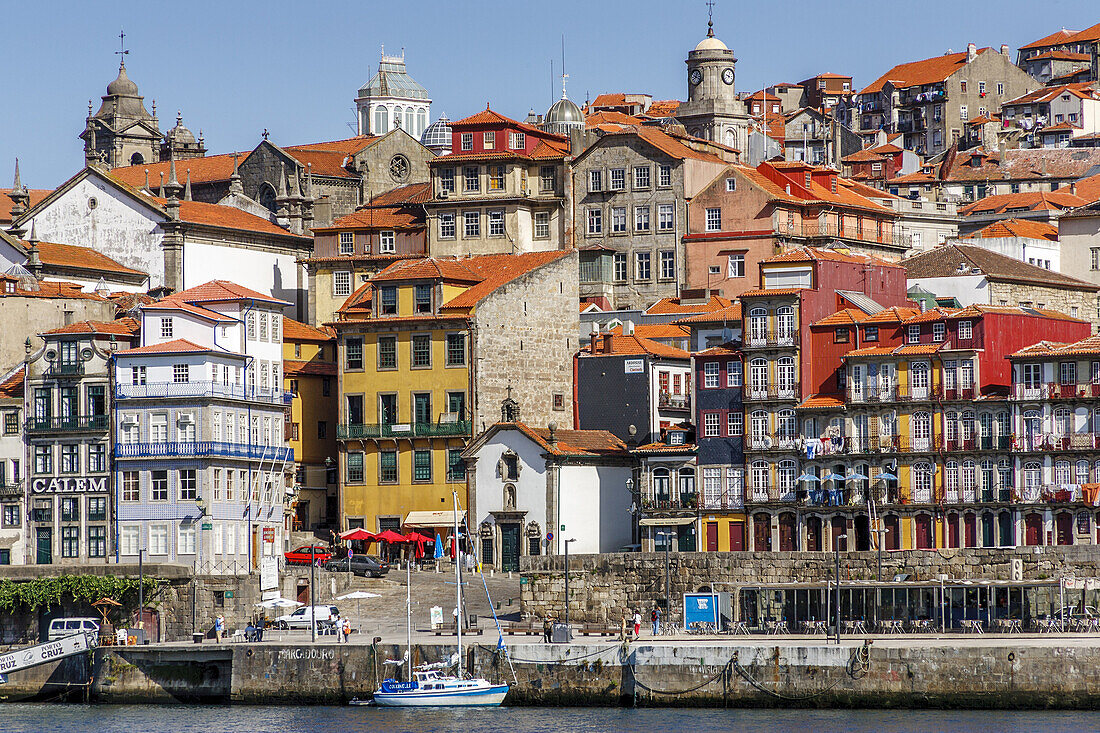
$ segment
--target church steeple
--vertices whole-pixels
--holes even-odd
[[[155,117],[147,111],[137,85],[128,75],[124,57],[131,52],[124,45],[125,33],[120,33],[122,48],[114,53],[120,56],[120,64],[116,78],[108,84],[99,110],[87,117],[85,130],[79,135],[85,141],[85,161],[88,165],[99,162],[110,168],[114,167],[143,164],[158,161],[160,134]]]

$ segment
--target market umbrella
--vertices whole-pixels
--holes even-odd
[[[848,481],[857,480],[867,480],[868,477],[858,472],[854,472],[846,476],[844,480]]]
[[[801,475],[795,480],[802,481],[812,481],[816,482],[821,480],[817,476],[807,473]]]
[[[356,600],[357,608],[357,615],[361,616],[359,603],[361,599],[368,598],[382,597],[378,594],[364,591],[354,591],[338,597],[337,600]]]
[[[891,473],[887,472],[883,472],[876,475],[875,478],[877,480],[897,480],[897,476]]]
[[[824,476],[822,480],[830,481],[828,480],[837,481],[844,481],[845,477],[836,473],[829,473]]]
[[[291,608],[303,605],[301,602],[280,597],[277,597],[254,604],[259,607],[266,609],[270,609]]]
[[[406,537],[392,530],[387,529],[375,535],[375,540],[390,543],[404,543],[409,541]]]
[[[443,549],[443,545],[441,537],[437,531],[435,538],[434,559],[438,560],[443,558],[444,554]]]
[[[415,553],[417,558],[423,557],[424,544],[434,541],[429,537],[412,530],[404,537],[407,541],[416,544]]]
[[[356,528],[343,533],[339,535],[340,540],[363,541],[372,541],[377,537],[374,534],[361,528]]]

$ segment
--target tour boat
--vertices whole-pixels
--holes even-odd
[[[456,617],[457,651],[448,662],[420,665],[412,670],[412,679],[405,681],[386,679],[374,693],[372,701],[351,700],[352,705],[371,704],[390,707],[467,706],[501,706],[510,688],[507,683],[494,684],[483,678],[467,678],[462,675],[462,629],[464,612],[457,612]],[[463,609],[461,563],[458,554],[459,525],[458,518],[457,492],[453,492],[454,504],[455,569],[456,575],[456,609]],[[403,660],[386,661],[397,666],[411,665],[411,573],[407,565],[407,649]],[[444,674],[442,670],[458,665],[459,675]],[[502,637],[499,643],[503,646]]]

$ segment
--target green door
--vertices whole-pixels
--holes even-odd
[[[519,571],[520,544],[520,526],[517,524],[506,524],[501,526],[501,567],[502,571]]]
[[[37,527],[36,532],[37,564],[52,564],[52,528],[48,527]]]

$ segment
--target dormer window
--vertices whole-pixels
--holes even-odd
[[[910,325],[907,329],[907,342],[910,344],[916,344],[920,343],[920,325]]]
[[[415,312],[419,314],[432,313],[432,286],[429,284],[420,284],[415,286]]]
[[[351,255],[354,251],[354,232],[339,232],[339,254],[344,255]]]
[[[496,145],[495,140],[495,132],[484,132],[483,135],[483,148],[486,150],[491,150],[495,149]]]
[[[473,151],[473,133],[462,133],[460,143],[461,141],[461,151]]]
[[[519,132],[510,132],[509,146],[511,150],[524,150],[526,146],[525,133]]]
[[[681,431],[675,430],[669,432],[667,435],[667,441],[668,445],[684,445],[684,433]]]
[[[392,254],[396,252],[395,239],[395,231],[384,231],[380,233],[380,241],[379,254]]]
[[[397,303],[397,289],[393,286],[381,287],[379,293],[379,314],[384,316],[387,315],[397,315],[398,310]]]

